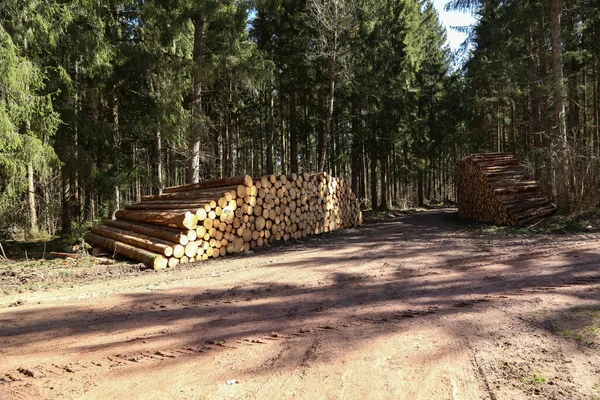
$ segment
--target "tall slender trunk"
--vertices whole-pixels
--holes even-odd
[[[267,173],[265,169],[265,139],[264,141],[265,136],[266,136],[262,129],[261,131],[260,140],[258,150],[258,154],[257,161],[259,166],[260,174],[260,175],[264,175]]]
[[[598,70],[598,58],[594,55],[593,66],[593,97],[592,101],[593,105],[593,110],[592,115],[593,123],[592,134],[594,146],[593,145],[592,153],[596,156],[600,155],[600,74]]]
[[[280,134],[281,156],[281,172],[283,175],[287,174],[287,137],[285,120],[284,105],[284,97],[281,89],[279,93],[280,123]]]
[[[81,220],[80,182],[80,173],[81,165],[79,161],[79,112],[81,108],[79,90],[79,59],[75,63],[75,82],[74,105],[74,110],[75,120],[73,126],[73,160],[72,169],[69,174],[71,180],[70,189],[70,197],[68,201],[69,207],[69,220],[74,219],[78,224]]]
[[[340,165],[341,157],[340,134],[342,130],[339,125],[341,122],[338,118],[338,123],[336,128],[333,132],[334,154],[333,162],[333,166],[336,170],[334,176],[341,176],[342,174],[343,167],[344,166]]]
[[[188,140],[189,155],[187,169],[186,179],[187,183],[197,183],[200,179],[201,157],[201,145],[207,145],[202,140],[205,130],[203,118],[202,101],[202,64],[204,53],[204,40],[205,42],[204,27],[205,19],[202,12],[198,12],[193,19],[194,31],[194,39],[192,59],[191,113],[190,122],[190,130]]]
[[[359,124],[358,111],[358,102],[356,98],[353,98],[352,105],[352,110],[351,125],[352,137],[351,160],[351,189],[355,194],[359,194],[360,161],[360,153],[362,148],[359,136],[359,129],[358,122]]]
[[[37,236],[38,231],[37,215],[35,193],[34,170],[32,161],[29,161],[27,165],[28,196],[28,208],[29,218],[28,235],[31,237]],[[24,132],[22,132],[25,136],[29,136],[31,133],[31,123],[29,119],[27,119],[22,128]],[[24,51],[28,52],[28,42],[26,36],[23,45]]]
[[[162,194],[164,186],[163,169],[163,157],[162,142],[160,128],[156,132],[156,146],[157,156],[156,154],[157,162],[157,178],[158,190],[159,194]]]
[[[582,87],[584,88],[582,91],[582,100],[581,109],[583,110],[582,117],[582,149],[586,155],[589,155],[589,147],[591,143],[589,139],[588,112],[588,96],[586,88],[588,87],[588,73],[584,65],[582,73]]]
[[[29,222],[28,233],[30,237],[35,237],[38,232],[38,225],[35,194],[34,169],[31,161],[27,165],[28,191]]]
[[[423,191],[424,181],[423,170],[419,165],[417,172],[417,203],[419,207],[423,207],[424,205],[424,189]]]
[[[538,72],[539,68],[536,61],[534,50],[533,35],[531,25],[528,23],[526,34],[527,61],[529,72],[530,104],[531,102],[531,125],[533,129],[534,161],[534,170],[535,178],[538,182],[542,180],[542,147],[543,149],[542,134],[543,130],[542,115]]]
[[[226,118],[225,125],[223,128],[223,134],[221,142],[222,167],[222,177],[227,177],[231,176],[231,151],[232,147],[230,135],[231,135],[229,122]]]
[[[599,69],[600,65],[600,21],[597,20],[594,26],[593,33],[594,42],[596,43],[595,51],[593,53],[593,74],[592,78],[593,84],[593,109],[592,118],[594,122],[594,125],[592,129],[593,143],[594,141],[593,153],[596,157],[600,156],[600,73]]]
[[[330,133],[334,107],[335,82],[336,64],[336,57],[334,53],[329,59],[328,91],[327,102],[326,116],[322,133],[322,137],[321,141],[322,145],[319,156],[318,165],[318,171],[325,171],[325,164]]]
[[[385,150],[383,154],[380,158],[381,162],[381,171],[380,169],[381,177],[381,200],[379,209],[384,210],[388,210],[388,197],[389,193],[388,178],[388,154]]]
[[[140,170],[138,167],[141,163],[139,159],[137,142],[134,141],[132,144],[132,156],[134,168],[134,197],[136,202],[141,201],[141,187]]]
[[[116,95],[113,94],[112,102],[113,101],[111,110],[112,112],[112,125],[114,146],[117,157],[121,147],[121,140],[119,124],[119,114],[118,101]],[[116,177],[113,194],[113,206],[112,210],[110,217],[114,219],[116,211],[120,210],[121,193],[120,193],[118,164],[119,162],[117,159],[117,166]],[[78,187],[75,190],[76,194],[78,191]]]
[[[372,209],[376,211],[378,204],[378,195],[377,191],[378,187],[377,170],[377,160],[378,156],[375,144],[373,142],[370,156],[371,182],[371,201]]]
[[[330,142],[328,147],[329,151],[328,152],[328,164],[330,173],[334,176],[338,176],[338,172],[335,157],[335,144],[336,134],[335,136],[336,128],[332,127],[329,137],[330,135]],[[333,120],[332,118],[332,125],[334,125]]]
[[[226,113],[225,130],[225,140],[224,157],[226,161],[224,167],[224,176],[227,177],[235,175],[234,172],[234,144],[235,132],[232,114],[233,100],[233,87],[230,79],[229,86],[229,92],[227,109]]]
[[[296,95],[295,91],[290,92],[289,105],[289,111],[290,119],[289,123],[290,139],[290,167],[292,173],[298,173],[298,134],[296,112]]]
[[[207,163],[205,170],[203,171],[205,176],[202,178],[206,178],[210,177],[214,179],[222,178],[224,161],[224,147],[223,140],[225,139],[220,129],[212,129],[213,135],[210,140],[211,146],[207,146],[207,148],[211,148],[211,158],[212,162]],[[212,110],[210,97],[209,99],[207,109],[207,118],[208,118],[214,121],[219,121],[220,125],[223,126],[223,120]]]
[[[70,207],[70,180],[68,174],[68,168],[63,167],[61,171],[61,233],[65,234],[69,232],[71,228]]]
[[[579,62],[572,55],[566,64],[567,71],[568,93],[567,97],[568,111],[566,125],[567,142],[573,153],[568,153],[570,166],[569,181],[572,194],[576,193],[576,188],[581,184],[577,180],[578,177],[584,175],[583,169],[583,164],[578,157],[572,157],[571,154],[575,155],[579,153],[582,142],[581,137],[579,89],[578,78],[580,70]],[[576,51],[578,45],[575,31],[576,19],[573,0],[566,0],[566,4],[565,43],[565,48],[568,54]]]
[[[567,133],[571,135],[573,146],[578,142],[580,134],[580,127],[579,120],[580,108],[578,83],[579,65],[575,57],[570,57],[566,65],[567,69],[568,89],[568,106],[567,129]],[[566,7],[567,11],[566,16],[566,38],[565,40],[567,52],[574,52],[577,48],[577,41],[575,31],[575,17],[573,0],[566,0]]]
[[[552,41],[552,59],[553,81],[554,90],[553,93],[555,126],[556,124],[555,142],[557,158],[556,169],[556,179],[557,207],[560,213],[567,214],[570,210],[569,189],[568,185],[569,179],[569,171],[567,167],[569,157],[565,115],[565,111],[563,81],[563,68],[560,0],[550,0],[551,37]]]
[[[550,118],[548,114],[548,108],[542,104],[540,115],[543,129],[541,135],[543,149],[542,154],[543,165],[542,170],[542,178],[541,182],[542,186],[547,193],[553,193],[555,184],[555,178],[553,172],[554,161],[552,155],[551,147],[552,141],[552,129],[550,125]],[[538,20],[536,38],[538,48],[539,74],[538,82],[546,82],[548,79],[548,70],[547,63],[545,10],[542,3],[538,12]],[[542,88],[541,83],[538,87]]]
[[[393,186],[392,184],[391,206],[396,206],[398,203],[399,186],[398,183],[399,176],[398,171],[396,143],[392,147],[392,153],[391,160],[392,166],[391,166]]]
[[[266,134],[267,138],[266,149],[266,174],[274,174],[274,150],[274,101],[273,88],[270,83],[267,88],[267,115]]]
[[[304,115],[303,128],[304,150],[303,171],[312,171],[311,162],[311,155],[310,140],[311,126],[309,122],[310,120],[310,109],[309,105],[310,99],[310,94],[307,89],[303,97],[304,105],[303,103]]]
[[[429,159],[425,159],[427,164],[425,170],[424,194],[424,198],[428,199],[432,199],[432,190],[433,192],[433,197],[435,197],[435,166],[430,157]]]
[[[360,153],[360,169],[361,173],[359,194],[360,198],[366,201],[367,195],[367,168],[366,153],[364,141],[361,146]]]

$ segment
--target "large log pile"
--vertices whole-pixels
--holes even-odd
[[[254,179],[248,175],[166,188],[162,194],[144,196],[141,202],[130,205],[116,213],[116,220],[106,220],[103,226],[91,229],[85,236],[86,241],[97,248],[141,262],[155,269],[214,258],[263,246],[275,240],[299,239],[305,236],[318,234],[363,223],[357,198],[344,181],[324,173],[311,175],[310,174],[272,175]]]
[[[460,217],[473,219],[483,222],[490,222],[498,225],[521,226],[531,225],[555,213],[556,209],[549,198],[544,194],[536,182],[529,178],[524,168],[513,155],[505,153],[490,153],[488,154],[473,154],[458,161],[455,170],[455,180],[457,187],[458,213]]]

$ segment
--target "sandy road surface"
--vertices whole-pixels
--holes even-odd
[[[57,399],[274,399],[509,399],[534,398],[585,399],[600,398],[600,338],[593,324],[600,311],[600,234],[517,235],[481,233],[461,228],[450,209],[405,216],[241,257],[223,259],[200,266],[93,283],[25,295],[11,295],[0,299],[0,399],[40,398]],[[27,300],[21,307],[8,307],[18,300]]]

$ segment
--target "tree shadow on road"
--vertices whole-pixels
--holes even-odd
[[[176,342],[180,348],[245,340],[259,340],[277,335],[300,335],[307,332],[345,329],[355,323],[370,324],[391,323],[399,333],[416,318],[439,318],[481,312],[494,297],[534,292],[549,292],[591,301],[600,301],[600,293],[596,289],[600,283],[600,253],[596,250],[568,250],[568,246],[578,244],[578,237],[564,237],[560,247],[549,237],[529,238],[534,248],[529,252],[523,250],[523,241],[508,237],[501,252],[489,253],[480,246],[498,237],[463,233],[449,238],[443,222],[436,224],[444,215],[432,213],[431,220],[423,222],[414,215],[370,226],[347,235],[315,240],[306,244],[306,256],[298,261],[280,261],[256,267],[265,271],[262,282],[241,282],[229,287],[210,289],[200,287],[121,294],[121,304],[108,308],[101,305],[80,307],[75,301],[60,307],[37,307],[11,310],[0,315],[0,335],[5,353],[27,352],[28,346],[46,342],[64,343],[63,352],[74,354],[91,351],[123,353],[134,340]],[[316,279],[294,284],[294,275],[306,268],[316,271]],[[289,270],[289,280],[275,281],[269,278],[269,270],[282,268]],[[282,246],[273,252],[274,256],[283,256],[295,250]],[[544,256],[553,257],[550,263],[544,265]],[[252,257],[264,257],[265,252],[259,252]]]

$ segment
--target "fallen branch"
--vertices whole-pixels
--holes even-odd
[[[74,253],[54,252],[50,252],[50,256],[52,257],[59,258],[65,258],[76,259],[81,255],[78,253]]]
[[[2,245],[0,241],[0,250],[2,251],[2,255],[4,259],[8,260],[8,258],[5,253]]]

